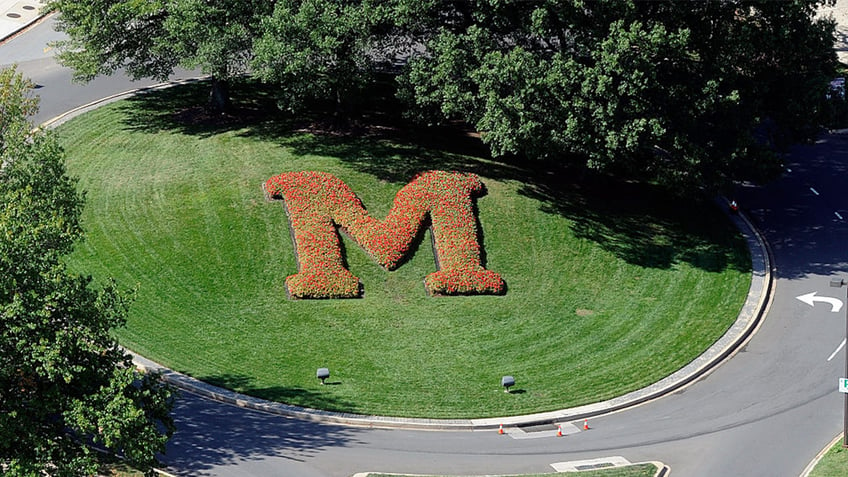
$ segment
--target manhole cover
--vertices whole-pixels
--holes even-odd
[[[28,10],[30,11],[35,10],[35,7],[30,5],[25,5],[22,7],[24,10]]]
[[[7,15],[5,16],[12,18],[20,18],[21,16],[20,14],[12,12],[13,13],[7,13]]]

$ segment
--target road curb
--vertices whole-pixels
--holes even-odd
[[[18,7],[24,7],[24,2],[16,2],[13,6],[19,17],[24,16],[24,20],[17,23],[15,26],[11,27],[6,23],[0,32],[0,45],[11,40],[24,33],[34,26],[38,24],[49,15],[44,9],[44,1],[34,1],[26,3],[38,3],[37,12],[32,17],[26,18],[26,12],[18,9]],[[25,6],[34,6],[28,4]],[[1,13],[6,13],[6,10]]]
[[[802,472],[799,477],[808,477],[812,472],[818,463],[832,447],[843,439],[842,433],[840,433],[821,450]]]
[[[104,97],[74,108],[47,120],[38,127],[44,129],[52,129],[70,120],[77,116],[93,110],[110,103],[124,99],[133,96],[176,86],[186,84],[194,83],[208,79],[208,75],[200,77],[183,79],[164,82],[145,87],[133,89],[117,93]]]
[[[746,241],[752,259],[752,278],[747,298],[734,324],[711,347],[690,363],[671,375],[649,386],[607,401],[562,410],[518,416],[477,419],[428,419],[362,415],[317,410],[268,401],[220,388],[172,370],[132,352],[133,361],[140,370],[158,372],[168,382],[185,391],[210,399],[244,408],[307,420],[361,427],[433,430],[474,430],[495,429],[501,426],[529,425],[573,421],[596,417],[627,409],[654,400],[692,384],[733,355],[750,339],[765,314],[771,299],[773,285],[772,262],[766,241],[742,212],[731,213],[726,199],[720,198],[715,201],[727,214]],[[134,95],[206,79],[204,77],[168,82],[115,94],[72,109],[45,122],[41,127],[53,128],[76,116],[101,106]]]

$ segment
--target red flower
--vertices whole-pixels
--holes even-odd
[[[396,195],[393,206],[386,218],[380,221],[370,216],[355,193],[341,181],[332,175],[320,172],[287,173],[272,177],[266,183],[266,189],[271,198],[284,199],[293,233],[300,272],[287,278],[286,283],[291,296],[297,298],[339,298],[360,296],[359,280],[344,268],[336,226],[346,232],[381,265],[391,270],[397,267],[405,259],[418,232],[429,215],[433,234],[438,271],[425,277],[425,288],[432,294],[444,295],[463,294],[497,294],[505,292],[505,284],[498,273],[487,270],[481,264],[473,202],[473,195],[483,192],[483,184],[476,175],[456,172],[430,171],[417,176]]]

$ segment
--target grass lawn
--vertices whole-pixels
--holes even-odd
[[[604,400],[653,383],[688,363],[721,336],[738,314],[750,284],[750,260],[743,244],[720,212],[707,202],[673,200],[654,188],[534,171],[473,155],[409,140],[293,133],[292,123],[257,116],[249,122],[198,124],[189,106],[203,103],[204,87],[188,86],[111,104],[76,118],[57,129],[68,155],[68,169],[88,196],[83,218],[87,236],[68,261],[73,269],[102,280],[113,276],[122,287],[138,289],[127,326],[118,333],[123,345],[165,365],[198,378],[256,396],[304,406],[357,413],[442,418],[465,418],[520,414],[564,408]],[[261,186],[269,177],[288,171],[315,170],[335,174],[357,193],[373,216],[385,217],[398,190],[419,172],[433,168],[479,173],[488,193],[477,200],[486,267],[501,274],[509,287],[505,296],[428,297],[421,280],[435,269],[428,231],[408,262],[392,273],[382,269],[353,242],[344,238],[345,256],[351,271],[362,280],[365,292],[362,299],[288,301],[284,279],[297,271],[287,219],[280,202],[265,202]],[[314,374],[319,366],[331,369],[330,385],[321,386]],[[515,375],[516,385],[508,395],[499,386],[501,375]]]
[[[810,473],[810,477],[842,477],[848,475],[848,450],[842,447],[842,439],[835,443],[816,465],[812,472]]]
[[[100,468],[98,473],[98,477],[143,477],[144,473],[132,467],[114,457],[103,454],[98,454],[100,462]]]

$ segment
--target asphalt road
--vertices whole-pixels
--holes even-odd
[[[176,408],[178,430],[163,460],[176,475],[342,477],[365,471],[455,474],[502,474],[553,471],[552,463],[620,455],[632,462],[658,460],[670,465],[674,476],[798,476],[810,460],[842,429],[842,396],[836,390],[838,377],[842,377],[846,350],[839,348],[845,334],[845,307],[835,313],[826,301],[807,304],[795,298],[812,292],[845,301],[846,289],[829,288],[829,278],[848,275],[848,257],[842,245],[848,243],[848,201],[840,196],[848,187],[848,135],[825,135],[818,144],[795,148],[787,158],[788,171],[782,179],[766,187],[740,187],[738,201],[772,245],[777,280],[771,309],[751,341],[733,358],[697,382],[662,399],[590,421],[591,431],[566,428],[567,437],[555,437],[555,429],[531,429],[527,434],[502,436],[494,432],[427,432],[343,427],[268,415],[185,395]],[[131,83],[121,75],[99,79],[85,86],[71,84],[69,72],[55,64],[45,42],[56,38],[49,19],[28,32],[0,46],[0,65],[17,62],[20,70],[38,82],[43,109],[35,119],[38,123],[88,101],[151,83]]]
[[[47,43],[62,39],[63,35],[53,30],[54,21],[52,17],[48,17],[26,31],[5,42],[0,44],[0,66],[17,65],[19,71],[36,83],[35,93],[41,98],[39,113],[32,119],[36,124],[41,123],[74,108],[111,95],[159,83],[159,81],[145,79],[133,82],[123,74],[117,74],[113,76],[99,77],[87,84],[73,82],[71,71],[58,65],[52,56],[56,53]],[[196,76],[199,74],[181,71],[170,79],[177,80]]]

